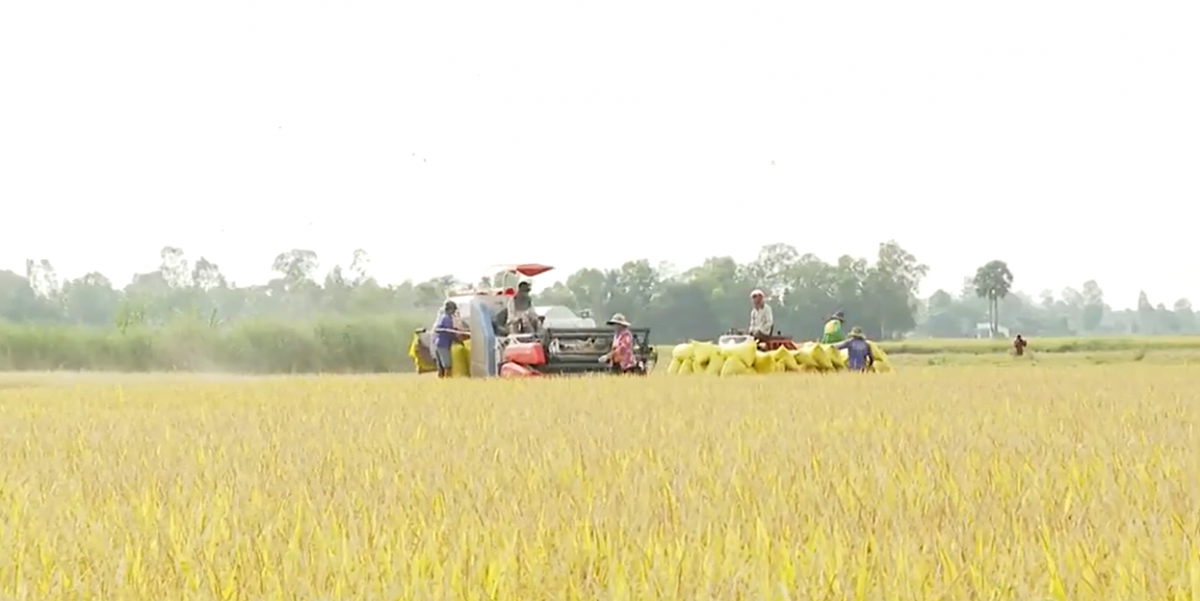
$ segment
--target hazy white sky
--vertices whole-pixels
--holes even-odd
[[[293,247],[317,250],[327,268],[365,247],[381,280],[449,273],[472,277],[494,262],[539,261],[570,269],[643,257],[689,266],[712,254],[750,259],[762,243],[782,241],[833,260],[839,254],[869,255],[883,239],[894,238],[933,268],[925,291],[952,286],[989,258],[1008,259],[1021,290],[1060,289],[1095,277],[1113,305],[1132,305],[1140,288],[1168,304],[1181,295],[1200,301],[1192,210],[1200,194],[1200,7],[1196,2],[956,2],[422,2],[0,2],[0,267],[23,271],[26,257],[50,259],[65,277],[100,269],[122,284],[136,271],[152,270],[167,243],[209,258],[238,282],[266,279],[273,255]]]

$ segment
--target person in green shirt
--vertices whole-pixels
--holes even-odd
[[[840,310],[831,316],[824,326],[824,332],[821,341],[822,344],[834,344],[839,343],[845,340],[842,327],[844,322],[844,313]]]

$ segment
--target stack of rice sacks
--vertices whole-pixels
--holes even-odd
[[[693,340],[676,346],[673,350],[671,362],[667,370],[668,374],[683,375],[699,374],[717,376],[726,376],[793,372],[812,373],[826,373],[846,370],[846,351],[839,351],[831,345],[807,342],[794,351],[783,348],[768,352],[758,350],[752,340],[730,346],[719,346],[711,342]],[[880,373],[887,373],[893,370],[885,354],[875,342],[869,342],[877,359],[873,371]]]

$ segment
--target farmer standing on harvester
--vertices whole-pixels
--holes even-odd
[[[824,326],[824,332],[821,341],[822,344],[836,344],[842,342],[846,339],[843,333],[844,313],[840,310],[831,316]]]
[[[773,331],[773,314],[770,306],[765,303],[763,290],[756,289],[751,294],[751,299],[752,305],[750,313],[750,321],[749,328],[747,333],[760,342],[768,340],[771,336]]]

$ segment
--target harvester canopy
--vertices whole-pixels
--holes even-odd
[[[554,269],[554,267],[536,263],[524,263],[520,264],[493,265],[489,270],[489,273],[494,275],[498,274],[513,273],[522,276],[532,278]]]

